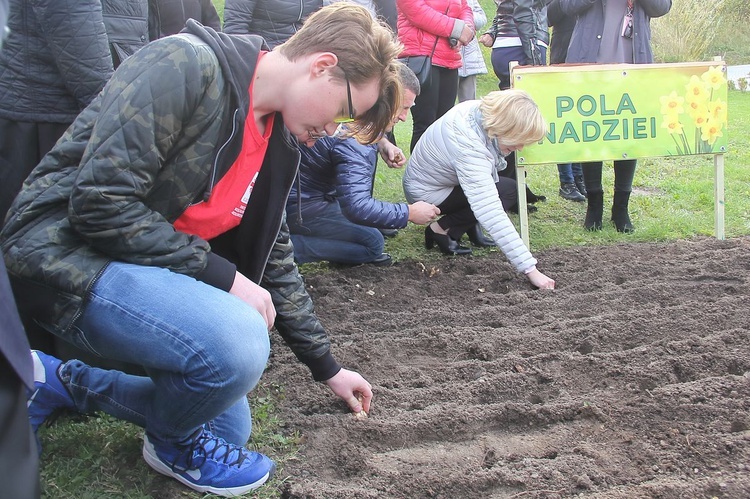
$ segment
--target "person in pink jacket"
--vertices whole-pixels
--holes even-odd
[[[475,36],[473,13],[466,0],[398,0],[398,38],[405,47],[400,57],[423,55],[432,56],[431,81],[423,85],[412,109],[413,127],[410,149],[413,150],[416,143],[427,128],[453,106],[456,100],[458,85],[458,69],[462,63],[460,49],[471,41]]]

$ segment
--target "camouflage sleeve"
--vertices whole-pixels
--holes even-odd
[[[293,259],[293,250],[286,221],[284,220],[266,267],[261,285],[270,292],[277,312],[275,327],[300,361],[307,365],[316,381],[324,381],[335,375],[341,368],[330,352],[330,343],[327,333],[315,314],[312,300],[305,288],[303,279]]]
[[[110,257],[131,263],[164,267],[180,273],[196,275],[206,268],[210,246],[202,239],[175,230],[165,214],[171,208],[173,217],[188,205],[195,191],[193,186],[205,183],[215,145],[203,143],[201,133],[220,117],[223,81],[215,56],[207,46],[192,43],[182,36],[157,40],[127,59],[115,73],[100,97],[101,110],[95,121],[70,198],[69,217],[73,228],[93,247]],[[162,203],[161,208],[153,207],[156,202]]]

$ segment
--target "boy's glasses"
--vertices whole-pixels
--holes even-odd
[[[347,91],[348,112],[348,116],[343,116],[333,119],[334,123],[341,124],[354,122],[355,120],[353,106],[352,101],[350,84],[348,78],[345,76],[346,87]]]

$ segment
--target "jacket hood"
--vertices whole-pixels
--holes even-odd
[[[258,54],[260,50],[268,51],[269,47],[260,36],[252,35],[228,35],[204,26],[193,19],[189,19],[182,32],[195,35],[210,46],[218,59],[221,69],[231,88],[232,95],[236,100],[241,113],[243,122],[247,118],[249,106],[248,88],[253,77],[257,63],[257,57],[247,57],[251,54]]]

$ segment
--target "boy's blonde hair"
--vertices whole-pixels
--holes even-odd
[[[339,2],[319,9],[307,18],[302,28],[288,40],[276,48],[290,61],[318,52],[331,52],[337,56],[340,73],[334,72],[334,76],[343,80],[345,76],[353,86],[364,84],[375,78],[379,79],[380,96],[374,105],[355,122],[347,126],[360,141],[366,143],[375,142],[389,125],[400,110],[402,89],[398,75],[396,59],[403,48],[397,41],[392,31],[386,25],[374,20],[369,12],[361,6],[345,2]]]
[[[546,123],[537,105],[526,91],[516,89],[501,90],[491,92],[481,99],[479,108],[482,115],[482,125],[489,136],[497,139],[498,143],[505,146],[524,146],[541,140],[547,132]]]

